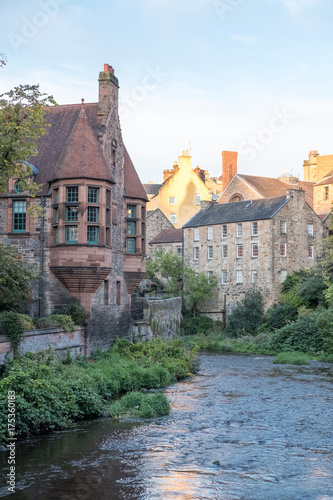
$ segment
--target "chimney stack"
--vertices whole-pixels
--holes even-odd
[[[224,190],[232,179],[237,173],[237,162],[238,152],[228,151],[222,151],[222,190]]]
[[[99,73],[99,92],[98,115],[103,116],[104,114],[108,114],[112,106],[116,106],[118,109],[118,93],[119,85],[118,78],[114,76],[114,70],[112,66],[108,64],[104,64],[104,71]]]

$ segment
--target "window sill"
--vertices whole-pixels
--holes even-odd
[[[7,236],[10,238],[22,237],[26,238],[31,236],[30,232],[10,232],[12,233],[7,233]]]

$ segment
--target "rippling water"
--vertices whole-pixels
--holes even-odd
[[[173,407],[170,415],[153,421],[117,422],[106,420],[83,424],[72,430],[21,443],[18,448],[18,472],[17,493],[11,498],[24,499],[43,499],[81,500],[98,499],[161,500],[168,499],[205,500],[333,500],[333,480],[332,365],[314,362],[309,366],[274,365],[271,358],[264,357],[203,354],[201,358],[201,369],[196,377],[171,387],[166,391]],[[3,478],[7,472],[6,453],[1,452]],[[0,490],[0,496],[6,497],[7,491],[5,487]]]

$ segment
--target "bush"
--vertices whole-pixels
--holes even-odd
[[[11,343],[14,357],[16,357],[18,353],[19,346],[23,338],[23,334],[27,326],[31,326],[31,322],[26,319],[26,316],[13,311],[3,311],[0,315],[0,330],[10,338]]]
[[[323,350],[328,354],[333,354],[333,308],[328,308],[330,309],[320,311],[316,321],[316,325],[319,331],[323,344]]]
[[[206,335],[212,332],[214,328],[214,321],[210,318],[206,316],[202,315],[198,315],[194,318],[184,313],[181,324],[181,331],[183,335],[198,335],[202,334]]]
[[[281,295],[281,301],[285,303],[294,306],[297,310],[300,306],[304,306],[307,308],[313,309],[320,305],[327,306],[325,295],[327,288],[322,275],[315,270],[310,269],[308,270],[303,270],[295,272],[291,275],[288,275],[284,283]]]
[[[170,404],[164,393],[145,394],[138,392],[129,392],[122,397],[122,398],[111,405],[109,409],[110,416],[117,417],[124,415],[127,415],[144,418],[150,418],[165,415],[170,412]]]
[[[298,317],[297,320],[276,331],[272,336],[271,347],[275,352],[284,351],[298,351],[312,353],[316,353],[322,351],[324,343],[317,324],[318,312],[314,311],[306,315]]]
[[[252,291],[246,293],[245,298],[239,302],[227,319],[227,331],[230,335],[235,337],[249,334],[254,335],[263,321],[264,315],[263,301],[260,292]]]
[[[75,330],[75,324],[71,316],[67,315],[59,314],[55,314],[48,317],[40,318],[37,322],[38,328],[50,328],[57,327],[62,328],[66,332],[71,332]]]
[[[61,315],[70,315],[75,325],[84,325],[85,323],[89,317],[89,315],[82,305],[81,305],[79,301],[73,301],[65,308],[61,311]]]
[[[273,330],[278,329],[293,321],[297,318],[297,310],[292,304],[284,303],[279,302],[268,309],[264,317],[264,322],[260,329],[265,331],[266,330]]]

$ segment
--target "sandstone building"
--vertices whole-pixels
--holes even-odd
[[[217,292],[208,309],[216,319],[221,319],[221,312],[226,303],[227,314],[233,309],[238,301],[243,298],[246,292],[252,289],[260,290],[264,299],[265,307],[270,306],[278,297],[283,281],[289,273],[305,268],[315,266],[321,256],[321,247],[322,239],[328,233],[327,223],[318,216],[305,200],[306,191],[299,189],[289,189],[285,195],[268,198],[262,198],[234,203],[208,204],[183,226],[184,236],[184,258],[185,264],[198,272],[217,275],[219,283]]]
[[[148,243],[148,256],[154,259],[155,252],[158,250],[165,252],[173,251],[178,257],[183,257],[183,231],[180,227],[180,229],[168,229],[164,230]]]
[[[47,110],[48,132],[38,141],[38,155],[29,160],[36,182],[42,186],[40,194],[34,200],[20,189],[19,179],[10,179],[7,193],[0,196],[0,233],[5,244],[16,245],[23,253],[26,261],[38,267],[40,274],[39,282],[34,284],[32,298],[27,310],[35,317],[47,315],[60,309],[74,298],[78,298],[90,314],[88,331],[91,348],[109,346],[115,336],[129,337],[131,333],[130,306],[130,296],[145,274],[146,234],[146,194],[123,142],[118,115],[118,81],[111,66],[107,64],[99,75],[99,99],[97,103],[65,105],[53,107]],[[37,203],[44,207],[45,218],[34,219],[29,215],[28,207]]]
[[[309,159],[304,161],[303,165],[304,173],[304,179],[315,183],[313,188],[314,192],[314,207],[316,212],[321,215],[325,215],[331,212],[333,199],[333,155],[324,155],[320,156],[317,150],[312,150],[309,154]]]

